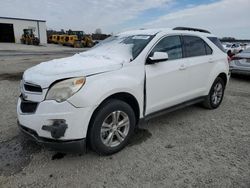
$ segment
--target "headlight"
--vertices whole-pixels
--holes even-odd
[[[79,78],[74,78],[65,80],[57,83],[52,86],[49,90],[46,97],[46,100],[55,100],[58,102],[62,102],[66,100],[80,90],[83,85],[84,85],[86,80],[85,77],[77,77]]]

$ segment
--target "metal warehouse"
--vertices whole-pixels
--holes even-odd
[[[46,21],[44,20],[24,19],[20,18],[0,17],[0,42],[20,43],[21,43],[21,39],[23,32],[24,29],[32,29],[34,33],[40,40],[40,42],[42,45],[47,44],[46,24]]]

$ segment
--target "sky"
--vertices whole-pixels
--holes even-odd
[[[63,29],[82,30],[88,33],[93,33],[97,28],[101,28],[103,33],[116,33],[128,30],[144,28],[161,28],[166,27],[171,28],[179,26],[196,27],[206,29],[210,31],[214,34],[220,37],[233,37],[241,39],[250,39],[250,0],[24,0],[1,0],[0,13],[0,17],[14,17],[46,20],[47,28],[57,30]]]

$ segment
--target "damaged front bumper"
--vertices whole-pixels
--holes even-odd
[[[85,153],[86,149],[86,139],[68,140],[59,140],[51,139],[40,137],[38,135],[35,131],[26,127],[22,125],[18,122],[18,126],[25,137],[29,139],[34,141],[40,145],[44,146],[47,148],[49,148],[55,151],[61,152],[72,153]]]
[[[85,140],[87,135],[87,131],[90,119],[93,112],[94,107],[77,108],[67,101],[61,103],[51,100],[47,100],[40,102],[26,101],[21,96],[18,100],[17,109],[17,117],[19,126],[23,133],[39,143],[54,150],[64,152],[76,152],[81,153],[85,151]]]

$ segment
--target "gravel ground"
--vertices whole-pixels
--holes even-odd
[[[10,56],[7,51],[0,51],[0,99],[0,187],[246,187],[250,188],[250,86],[250,78],[237,76],[231,79],[226,92],[224,100],[220,108],[212,111],[204,109],[198,106],[192,106],[151,120],[135,134],[128,147],[113,156],[102,157],[90,151],[83,155],[57,153],[40,147],[33,143],[24,139],[19,133],[16,123],[16,103],[19,93],[18,88],[22,72],[27,68],[40,62],[55,58],[67,56],[75,51],[65,53],[57,49],[52,54],[40,55],[34,50],[28,49],[26,54],[19,56],[20,52],[18,50]],[[44,47],[44,52],[49,50]]]

